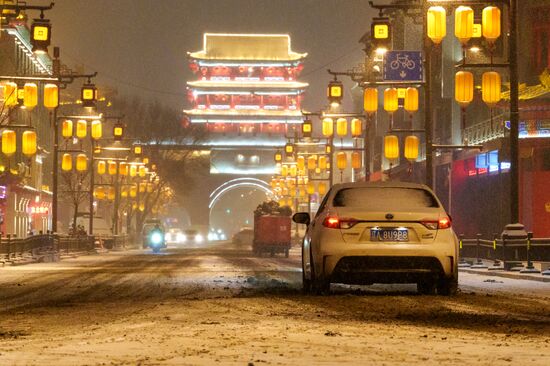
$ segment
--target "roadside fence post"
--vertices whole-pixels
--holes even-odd
[[[469,268],[471,265],[467,262],[466,261],[462,253],[463,251],[463,246],[464,234],[460,234],[459,239],[459,252],[460,260],[458,264],[458,267],[461,268]]]
[[[7,234],[7,250],[8,260],[11,260],[11,234]]]
[[[527,240],[526,244],[527,246],[526,250],[527,258],[527,265],[524,269],[520,270],[520,273],[540,273],[540,270],[535,269],[531,260],[530,255],[531,245],[531,241],[533,236],[533,232],[528,232],[527,235]]]
[[[499,234],[495,233],[493,235],[493,252],[495,256],[495,258],[492,266],[487,269],[492,270],[499,270],[503,269],[503,266],[501,262],[498,258],[497,245],[497,241],[498,235]],[[504,239],[503,241],[503,247],[504,245]]]
[[[502,237],[502,263],[505,271],[506,269],[507,271],[506,260],[506,242],[508,238],[508,236],[507,234],[503,234]]]

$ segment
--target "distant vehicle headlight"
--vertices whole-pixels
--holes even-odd
[[[200,234],[197,234],[195,238],[195,241],[199,243],[203,242],[204,241],[204,237]]]
[[[177,235],[177,242],[185,242],[186,240],[186,236],[184,234],[180,233],[178,234]]]
[[[172,239],[170,232],[169,234],[168,232],[165,236],[166,241],[171,241]]]
[[[162,234],[157,232],[151,235],[151,243],[156,245],[161,243],[162,241]]]

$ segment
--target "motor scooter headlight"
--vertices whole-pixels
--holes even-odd
[[[151,236],[151,242],[153,245],[157,245],[162,243],[162,234],[160,233],[153,233]]]

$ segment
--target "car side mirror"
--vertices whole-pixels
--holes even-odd
[[[309,225],[310,221],[310,217],[309,213],[305,212],[299,212],[295,214],[294,214],[292,218],[292,219],[295,223]]]

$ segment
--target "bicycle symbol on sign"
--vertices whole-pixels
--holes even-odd
[[[391,61],[390,66],[391,69],[394,70],[401,68],[406,68],[410,70],[413,70],[416,66],[416,62],[415,64],[414,60],[409,59],[409,55],[407,54],[402,54],[398,53],[395,60]]]

